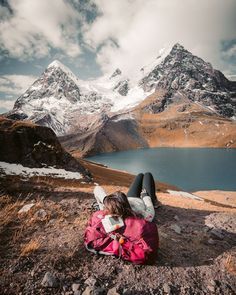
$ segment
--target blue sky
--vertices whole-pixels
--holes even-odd
[[[144,65],[157,56],[160,49],[171,46],[177,42],[193,53],[212,63],[214,67],[224,72],[225,75],[231,79],[236,80],[236,0],[197,0],[57,0],[0,0],[0,113],[11,109],[15,101],[33,82],[53,60],[57,59],[66,65],[81,79],[92,79],[111,72],[118,67],[129,75],[134,75]]]

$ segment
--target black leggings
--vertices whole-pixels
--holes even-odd
[[[154,206],[155,206],[157,202],[157,198],[155,192],[155,184],[154,179],[151,173],[149,172],[144,174],[142,173],[138,174],[135,178],[129,189],[128,194],[127,192],[127,197],[133,197],[140,198],[141,191],[144,187],[151,198]]]

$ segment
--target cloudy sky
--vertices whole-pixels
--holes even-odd
[[[0,113],[11,109],[17,97],[22,94],[53,60],[57,59],[66,65],[81,79],[92,79],[113,71],[118,67],[129,75],[133,74],[156,57],[161,48],[171,46],[178,42],[194,54],[213,64],[215,68],[221,70],[229,78],[236,81],[236,0],[108,0],[0,0]]]

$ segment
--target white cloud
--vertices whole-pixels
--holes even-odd
[[[201,0],[197,1],[191,0],[123,0],[94,0],[99,10],[100,14],[91,25],[84,26],[84,38],[87,44],[98,50],[97,60],[99,64],[104,72],[111,72],[117,67],[124,69],[129,73],[139,69],[144,65],[157,56],[159,50],[164,46],[171,46],[177,42],[183,45],[189,50],[195,54],[212,63],[214,67],[222,69],[226,66],[220,55],[220,44],[222,40],[232,39],[236,37],[235,24],[235,6],[236,2],[233,0],[227,0],[223,1],[219,0]]]
[[[6,96],[11,94],[20,96],[21,94],[25,92],[30,85],[36,80],[36,77],[32,76],[22,75],[3,75],[1,76],[0,77],[0,92],[2,92],[6,94]],[[2,105],[2,100],[1,103]]]
[[[222,73],[228,78],[228,79],[232,81],[236,81],[236,74],[232,74],[232,72],[228,71],[226,71]]]
[[[236,44],[233,44],[233,45],[228,48],[228,49],[223,52],[223,56],[226,58],[229,58],[236,57]]]
[[[78,41],[78,34],[77,25],[81,18],[80,14],[67,2],[62,0],[19,0],[9,0],[9,3],[13,11],[13,15],[7,12],[6,8],[0,6],[1,10],[0,15],[5,17],[0,23],[0,46],[9,52],[10,56],[18,58],[22,60],[32,57],[43,57],[48,55],[51,47],[61,49],[66,55],[74,57],[78,56],[81,51]]]
[[[15,101],[11,100],[0,100],[0,113],[8,111],[12,109],[13,108],[14,104]]]

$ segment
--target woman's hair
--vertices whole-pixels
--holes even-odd
[[[105,208],[104,208],[108,213],[109,214],[116,216],[121,216],[119,217],[125,218],[129,216],[135,216],[135,212],[132,210],[127,198],[127,196],[122,192],[118,191],[116,192],[111,194],[105,197],[103,203]]]

